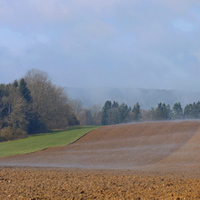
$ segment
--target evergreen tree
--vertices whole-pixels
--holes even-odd
[[[193,117],[193,105],[191,104],[187,104],[184,109],[184,118],[188,119],[192,119]]]
[[[27,87],[27,83],[26,85],[25,79],[22,78],[20,81],[20,83],[19,88],[20,86],[20,91],[22,95],[27,101],[28,102],[30,102],[32,98],[31,97],[31,93],[29,89]]]
[[[198,119],[200,118],[200,104],[199,100],[196,104],[194,101],[193,106],[193,118]]]
[[[173,109],[173,119],[183,119],[183,110],[180,102],[176,103],[175,103],[172,109]]]
[[[13,86],[17,88],[19,85],[17,80],[15,80],[13,84]]]
[[[113,108],[118,108],[119,106],[118,102],[114,101],[113,100],[112,107]]]
[[[106,101],[102,110],[102,117],[101,124],[104,125],[108,125],[108,110],[112,108],[112,104],[111,101]]]
[[[128,107],[128,105],[124,103],[122,103],[119,107],[120,118],[120,122],[122,123],[126,122],[127,117],[128,117],[130,110],[131,112],[131,107]]]
[[[140,121],[142,117],[141,112],[140,106],[138,102],[134,105],[132,112],[133,112],[133,120],[138,122],[139,121]]]
[[[199,100],[196,104],[195,102],[192,104],[188,104],[185,106],[184,113],[184,117],[187,119],[199,119],[200,117],[200,104]]]
[[[159,103],[155,111],[155,119],[158,120],[170,120],[171,118],[171,111],[170,106],[168,103],[167,107],[165,103]]]

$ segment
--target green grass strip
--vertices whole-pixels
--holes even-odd
[[[64,146],[69,144],[77,140],[85,134],[99,127],[91,126],[84,127],[72,127],[67,130],[61,131],[54,131],[47,133],[43,133],[32,135],[26,138],[13,141],[4,142],[0,143],[0,157],[4,157],[13,155],[29,153],[45,149],[46,148],[58,146]]]

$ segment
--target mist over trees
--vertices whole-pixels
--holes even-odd
[[[41,132],[45,132],[54,129],[63,129],[70,125],[75,125],[80,124],[76,117],[71,106],[70,107],[70,102],[67,96],[61,87],[53,85],[47,73],[36,69],[31,69],[33,70],[28,71],[26,75],[18,81],[16,79],[13,83],[7,84],[1,84],[0,87],[0,141],[3,141],[11,139],[24,137],[28,134],[31,134]]]
[[[84,108],[89,108],[94,105],[97,104],[103,107],[105,102],[108,100],[112,101],[116,101],[120,104],[124,102],[131,107],[138,102],[143,110],[148,110],[152,107],[156,108],[158,103],[163,102],[161,103],[169,104],[172,108],[175,102],[181,102],[183,109],[186,105],[200,100],[200,91],[175,90],[157,89],[132,88],[131,86],[127,88],[107,87],[96,87],[93,86],[89,87],[64,87],[70,99],[76,99],[81,101]]]

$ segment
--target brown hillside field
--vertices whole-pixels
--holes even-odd
[[[51,148],[38,152],[22,155],[0,158],[0,199],[200,199],[200,121],[177,121],[173,122],[160,122],[129,124],[102,127],[89,133],[79,140],[72,144],[64,147],[57,147]]]

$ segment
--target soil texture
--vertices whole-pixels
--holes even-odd
[[[143,199],[161,199],[172,200],[200,199],[200,179],[193,177],[188,177],[180,174],[174,173],[167,174],[134,172],[131,170],[85,170],[77,169],[45,168],[3,167],[0,167],[0,199],[15,199],[20,200],[28,199],[32,200],[47,199],[65,199],[69,200],[76,199],[122,199],[132,199],[136,200]]]

